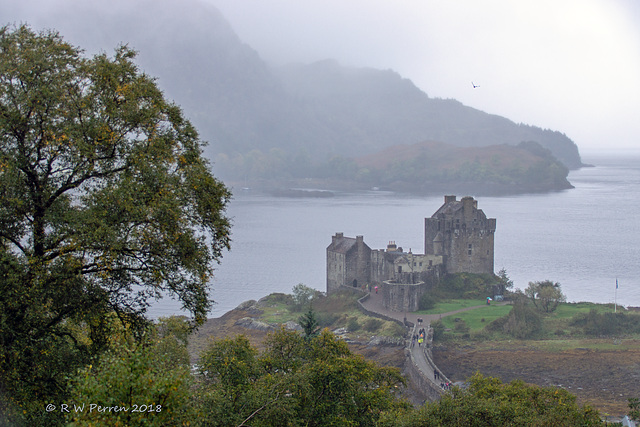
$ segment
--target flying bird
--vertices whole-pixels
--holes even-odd
[[[473,89],[474,88],[478,88],[481,86],[477,85],[476,85],[472,82]]]

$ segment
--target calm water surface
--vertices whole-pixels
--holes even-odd
[[[518,288],[525,288],[529,282],[548,279],[560,283],[569,301],[615,302],[622,305],[640,306],[640,158],[585,158],[596,167],[571,172],[569,179],[576,189],[549,194],[478,198],[478,205],[488,217],[498,218],[495,239],[495,272],[504,267]],[[217,303],[209,317],[218,317],[246,300],[260,298],[273,292],[289,293],[298,282],[325,291],[325,250],[335,232],[344,232],[346,236],[362,235],[371,248],[384,248],[391,239],[404,249],[424,253],[423,228],[424,218],[432,215],[443,204],[443,197],[408,197],[380,191],[355,194],[341,194],[329,199],[287,199],[236,191],[227,213],[233,218],[232,250],[224,255],[212,283],[212,297]],[[155,304],[150,314],[155,317],[179,314],[179,303],[165,298]],[[616,277],[620,285],[616,296],[615,287]]]

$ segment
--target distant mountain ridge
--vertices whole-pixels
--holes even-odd
[[[385,71],[365,68],[358,69],[342,67],[332,60],[325,60],[313,64],[284,67],[278,70],[282,82],[288,93],[305,102],[310,114],[330,119],[342,126],[354,129],[363,136],[352,145],[366,144],[368,148],[374,147],[379,150],[391,145],[422,142],[426,140],[439,141],[460,146],[474,147],[506,144],[515,145],[523,141],[535,141],[549,150],[569,168],[580,168],[582,164],[577,146],[567,137],[561,133],[515,123],[505,118],[468,107],[453,99],[438,99],[430,98],[410,81],[390,70]]]
[[[140,52],[138,61],[148,74],[155,76],[168,97],[182,107],[209,144],[205,153],[216,161],[218,170],[224,174],[244,174],[267,161],[273,163],[272,169],[284,168],[290,176],[310,170],[307,166],[328,161],[335,156],[355,158],[378,152],[396,145],[416,143],[429,140],[462,146],[516,145],[523,141],[535,141],[546,148],[569,168],[579,168],[582,164],[577,146],[562,133],[514,123],[510,120],[465,106],[458,101],[430,98],[410,81],[389,70],[343,67],[331,60],[276,68],[269,66],[257,52],[240,40],[222,14],[214,6],[199,0],[113,0],[107,4],[100,1],[51,0],[44,7],[33,0],[27,0],[11,6],[9,15],[17,16],[16,21],[28,22],[36,28],[54,28],[73,43],[90,51],[102,50],[110,53],[118,43],[126,43]],[[34,22],[29,18],[38,7],[47,14]],[[292,169],[296,165],[305,165],[297,172]]]

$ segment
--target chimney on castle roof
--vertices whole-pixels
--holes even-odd
[[[451,202],[455,202],[456,200],[456,196],[454,195],[445,195],[444,198],[444,203],[447,204]]]
[[[343,237],[343,233],[341,232],[336,232],[335,236],[332,236],[332,243],[335,243],[338,238],[342,238]]]

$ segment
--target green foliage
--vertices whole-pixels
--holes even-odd
[[[426,292],[421,296],[419,301],[418,304],[418,309],[421,310],[430,310],[434,308],[438,300],[434,295],[428,292]]]
[[[433,330],[433,341],[437,341],[441,340],[444,336],[445,331],[445,327],[442,321],[443,320],[436,320],[431,323],[431,326]]]
[[[318,326],[322,327],[320,328],[330,327],[337,321],[338,321],[340,317],[338,314],[334,313],[320,312],[316,312],[316,318],[318,322]]]
[[[542,331],[543,321],[540,314],[528,304],[527,298],[520,294],[514,297],[513,306],[508,315],[495,320],[486,326],[487,331],[501,331],[515,338],[521,339],[525,339],[534,337]]]
[[[628,415],[630,419],[636,422],[640,421],[640,399],[636,398],[629,398],[628,401],[629,412]]]
[[[377,331],[382,327],[383,323],[384,322],[380,319],[374,318],[369,318],[364,322],[363,327],[364,329],[369,332],[373,332]]]
[[[514,283],[508,276],[506,269],[502,267],[497,274],[499,279],[498,282],[498,295],[503,295],[509,292],[513,289]]]
[[[487,305],[485,304],[477,308],[455,314],[455,317],[449,316],[443,318],[443,322],[445,326],[454,330],[455,332],[456,326],[455,319],[458,318],[462,319],[468,327],[470,332],[478,333],[483,330],[484,330],[488,323],[505,316],[510,312],[512,307],[509,305]]]
[[[357,317],[349,317],[348,321],[347,322],[347,327],[348,331],[353,332],[358,330],[362,327],[358,321]]]
[[[264,351],[260,354],[242,337],[214,342],[213,347],[201,356],[201,371],[204,379],[200,395],[202,402],[203,424],[216,426],[241,425],[282,426],[373,425],[384,411],[409,407],[395,396],[396,387],[404,383],[398,371],[390,368],[380,368],[358,356],[352,354],[345,343],[337,339],[327,330],[308,340],[294,332],[282,329],[266,338]]]
[[[292,292],[293,303],[294,303],[292,308],[296,311],[300,311],[305,309],[309,307],[313,300],[317,295],[318,291],[303,284],[300,283],[293,287]]]
[[[462,333],[464,334],[469,332],[470,330],[469,326],[468,326],[464,320],[460,318],[456,318],[455,320],[454,318],[454,328],[455,332]]]
[[[213,341],[206,351],[201,355],[199,366],[201,374],[207,384],[212,384],[224,391],[231,401],[237,401],[238,397],[246,391],[259,374],[259,366],[256,360],[257,350],[251,346],[246,336],[241,335],[231,339],[226,339]]]
[[[117,48],[112,58],[103,53],[88,59],[54,32],[35,33],[26,26],[0,28],[0,326],[0,380],[12,407],[25,408],[29,424],[39,423],[28,415],[42,412],[42,403],[49,400],[62,401],[66,393],[65,378],[109,346],[110,314],[114,312],[130,333],[139,336],[146,330],[145,312],[151,299],[169,295],[176,297],[200,324],[212,304],[207,291],[215,263],[229,245],[229,222],[224,213],[230,194],[226,187],[212,175],[196,131],[177,106],[166,101],[152,78],[141,72],[134,63],[135,52],[125,46]]]
[[[506,384],[497,379],[477,374],[470,378],[466,389],[454,388],[452,392],[445,395],[438,401],[426,403],[420,409],[392,414],[386,414],[378,424],[380,426],[410,426],[414,427],[427,426],[553,426],[604,426],[597,411],[588,406],[581,407],[577,405],[575,396],[563,389],[536,387],[517,380]]]
[[[356,178],[371,185],[389,185],[396,189],[401,188],[426,192],[432,187],[444,183],[455,183],[468,186],[480,183],[484,186],[488,185],[503,192],[539,191],[543,190],[569,188],[567,179],[568,169],[547,150],[535,142],[522,142],[516,146],[510,145],[468,148],[462,149],[453,145],[438,143],[423,143],[410,146],[397,146],[364,158],[358,163],[364,163],[356,174]]]
[[[555,311],[559,303],[566,301],[566,296],[562,293],[560,284],[547,280],[544,281],[530,282],[524,292],[538,310],[548,313]]]
[[[163,331],[158,333],[153,329],[148,330],[149,336],[137,343],[123,334],[115,336],[109,350],[97,358],[95,362],[82,369],[71,379],[69,401],[70,412],[65,414],[70,425],[137,425],[160,426],[185,424],[193,418],[196,409],[192,403],[190,388],[191,382],[189,359],[182,333],[186,327],[179,327],[180,319],[166,319],[162,324]],[[173,326],[179,329],[169,330]]]
[[[612,313],[614,312],[600,312],[595,309],[592,309],[587,313],[578,314],[571,319],[570,325],[581,329],[584,334],[591,336],[606,336],[635,334],[640,333],[640,316],[636,314],[628,314],[624,312]]]
[[[497,282],[496,276],[488,274],[456,273],[458,274],[448,274],[434,290],[433,293],[436,298],[443,299],[452,299],[459,298],[463,299],[484,298],[494,295],[494,287]]]
[[[315,313],[312,308],[309,308],[308,312],[300,317],[298,321],[299,325],[302,327],[305,338],[310,338],[318,335],[319,331],[319,324],[316,318]]]
[[[406,328],[398,323],[394,322],[390,322],[389,321],[387,330],[389,331],[389,335],[393,337],[401,337],[399,338],[405,337],[405,336],[407,332]]]

